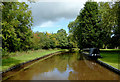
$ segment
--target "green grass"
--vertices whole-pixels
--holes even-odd
[[[101,48],[100,53],[103,58],[99,59],[100,60],[118,69],[120,69],[120,68],[118,68],[119,63],[118,62],[119,57],[118,57],[120,54],[120,49],[102,49]]]
[[[53,49],[48,50],[44,50],[40,49],[42,50],[29,51],[25,52],[21,52],[11,53],[9,54],[10,56],[6,58],[2,58],[2,71],[4,71],[13,66],[27,61],[40,57],[41,57],[48,54],[60,51],[64,51],[62,50],[58,49],[60,50],[56,49],[52,50]],[[0,68],[1,68],[1,67],[0,66]]]
[[[120,51],[120,49],[100,49],[100,51],[110,51],[108,52],[115,51]]]

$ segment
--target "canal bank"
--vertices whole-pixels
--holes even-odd
[[[101,49],[99,54],[101,54],[99,56],[95,56],[90,55],[91,52],[88,50],[87,52],[85,51],[82,52],[87,59],[95,60],[96,62],[110,70],[120,75],[119,63],[120,63],[119,61],[120,57],[119,58],[120,54],[120,50],[118,49]],[[92,54],[94,55],[96,53]],[[98,57],[101,56],[100,58]]]
[[[29,69],[29,67],[30,67],[36,63],[44,60],[48,58],[54,56],[52,55],[56,55],[62,53],[68,52],[68,50],[64,49],[60,50],[50,50],[50,51],[46,53],[44,51],[44,54],[37,52],[40,54],[38,55],[40,56],[36,55],[36,58],[32,58],[31,60],[27,60],[26,62],[23,62],[19,64],[17,64],[8,68],[8,69],[1,72],[2,76],[5,77],[3,80],[8,78],[14,76],[14,74],[16,71],[20,71],[19,72],[23,70]],[[33,56],[35,57],[35,55]],[[32,54],[32,53],[31,52],[31,54]],[[41,56],[41,54],[42,54],[42,55]],[[38,62],[38,60],[39,60],[39,61]],[[8,62],[9,62],[9,61],[8,60]],[[13,63],[14,63],[14,62],[13,61]],[[11,74],[12,74],[12,75],[11,76]]]
[[[104,62],[116,68],[117,69],[119,69],[118,66],[120,62],[120,49],[100,49],[100,55],[104,58],[99,59],[99,60]]]
[[[53,53],[60,51],[65,51],[61,49],[50,49],[48,50],[40,49],[38,50],[32,50],[25,52],[27,51],[19,52],[11,53],[6,57],[2,57],[2,66],[0,68],[2,68],[1,72],[2,71],[4,71],[18,64],[26,62],[40,57],[44,56],[48,54]]]
[[[100,53],[102,57],[101,59],[98,59],[98,63],[99,63],[109,69],[119,74],[120,76],[120,49],[100,49]]]
[[[110,70],[120,75],[120,70],[110,65],[99,60],[96,61],[96,62]]]

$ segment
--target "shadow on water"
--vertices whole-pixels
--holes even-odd
[[[118,75],[113,72],[112,72],[96,63],[95,61],[90,61],[85,59],[83,55],[78,53],[64,53],[66,54],[62,54],[53,56],[52,57],[45,60],[37,63],[33,65],[33,66],[26,70],[20,72],[16,75],[15,76],[10,78],[9,80],[118,80]]]

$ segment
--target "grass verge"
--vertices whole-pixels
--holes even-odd
[[[52,57],[54,55],[61,53],[60,51],[59,53],[55,53],[52,55],[50,55],[41,59],[38,61],[34,62],[31,64],[27,66],[22,69],[21,69],[18,71],[14,73],[13,71],[13,73],[8,75],[4,77],[2,77],[2,81],[4,81],[11,77],[15,76],[15,75],[24,70],[28,69],[35,64],[48,58]],[[66,51],[66,50],[65,49],[65,51]],[[68,51],[68,50],[67,49],[67,51]]]
[[[108,64],[118,69],[120,69],[119,66],[119,62],[120,64],[119,59],[120,55],[119,57],[120,53],[120,49],[100,49],[100,53],[103,58],[99,59],[100,61],[104,61],[103,62]]]
[[[0,67],[0,71],[2,68],[2,71],[4,71],[13,66],[21,63],[26,62],[33,59],[40,57],[41,57],[48,54],[53,53],[60,51],[64,51],[60,49],[59,50],[57,49],[52,50],[54,49],[45,50],[41,49],[39,50],[31,51],[23,52],[19,52],[11,53],[10,52],[9,57],[5,58],[2,58],[2,67]]]

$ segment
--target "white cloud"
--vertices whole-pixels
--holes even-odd
[[[54,25],[54,23],[50,21],[46,22],[45,22],[40,25],[40,27],[53,27]]]
[[[56,22],[48,21],[43,23],[39,26],[39,28],[48,27],[53,27],[51,28],[57,27],[61,27],[61,25],[57,25]]]

